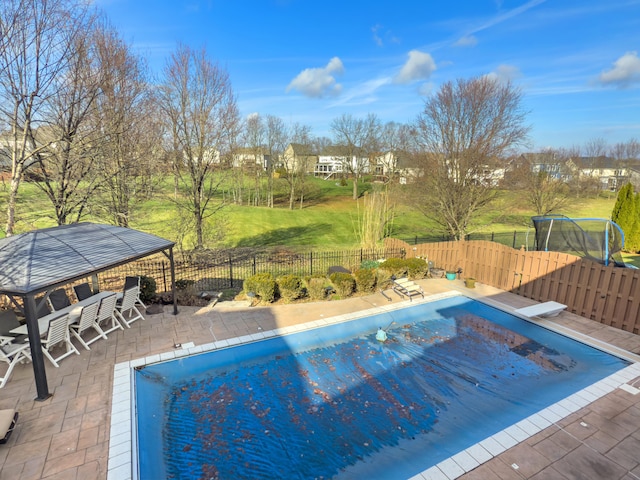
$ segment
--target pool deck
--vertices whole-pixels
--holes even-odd
[[[171,315],[171,307],[165,307],[165,313],[145,316],[145,320],[133,323],[132,328],[109,335],[108,340],[93,343],[90,352],[79,347],[81,355],[74,355],[61,361],[58,369],[45,362],[49,387],[54,396],[44,401],[35,401],[36,392],[31,365],[17,365],[7,385],[0,392],[0,408],[16,408],[20,413],[19,423],[8,443],[0,446],[0,479],[107,480],[109,452],[113,374],[116,364],[175,350],[175,345],[191,342],[199,345],[389,305],[408,302],[388,289],[389,302],[381,293],[341,301],[309,303],[268,307],[251,307],[241,302],[220,302],[212,308],[181,307],[178,316]],[[640,394],[634,395],[635,389],[616,389],[478,466],[462,468],[454,463],[450,471],[431,469],[415,479],[450,479],[458,477],[465,480],[508,479],[585,479],[590,478],[639,480],[640,474]],[[552,328],[565,329],[640,356],[640,337],[563,311],[559,316],[541,321]],[[461,281],[432,279],[419,281],[428,295],[454,290],[510,308],[519,308],[534,304],[531,300],[480,284],[474,289],[466,289]],[[626,383],[640,387],[640,377]]]

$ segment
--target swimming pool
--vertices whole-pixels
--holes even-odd
[[[136,371],[140,478],[169,478],[178,471],[180,478],[291,478],[364,477],[375,471],[377,478],[408,478],[523,420],[622,368],[628,363],[464,297],[456,297],[328,326],[163,363],[157,363]],[[374,340],[377,327],[392,323],[388,341],[382,344]],[[199,441],[206,447],[199,451]]]

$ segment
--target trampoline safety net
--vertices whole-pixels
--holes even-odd
[[[571,218],[561,215],[531,216],[535,229],[535,249],[539,251],[554,251],[572,254],[578,256],[607,265],[625,266],[621,253],[624,243],[624,234],[618,225],[610,220],[597,218]]]

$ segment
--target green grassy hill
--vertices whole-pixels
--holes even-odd
[[[245,247],[285,245],[290,246],[312,247],[318,249],[336,249],[357,247],[358,204],[351,197],[351,184],[341,186],[335,182],[309,178],[310,191],[303,209],[288,210],[285,193],[277,197],[279,205],[275,208],[229,205],[223,209],[223,215],[211,218],[209,227],[212,232],[219,226],[224,232],[224,239],[209,247]],[[152,198],[137,206],[132,215],[131,227],[177,241],[184,236],[183,213],[179,213],[171,198],[172,188],[168,185]],[[480,233],[526,231],[530,224],[530,217],[534,213],[522,204],[522,195],[517,192],[501,191],[491,209],[480,216],[474,232]],[[33,184],[23,183],[20,192],[16,230],[20,232],[55,225],[51,204]],[[398,208],[393,227],[393,236],[404,238],[440,233],[432,222],[410,205],[405,205]],[[615,202],[615,195],[590,199],[574,199],[569,208],[560,213],[574,217],[597,217],[608,218]],[[0,215],[0,221],[5,224],[6,184],[4,190],[0,191],[0,201],[3,206]],[[85,220],[105,223],[104,219],[89,216]],[[184,243],[185,247],[190,247],[188,233]]]

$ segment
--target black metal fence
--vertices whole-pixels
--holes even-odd
[[[358,269],[364,260],[377,260],[404,256],[404,249],[381,248],[338,251],[296,253],[287,250],[252,254],[200,255],[196,257],[186,254],[177,254],[174,259],[177,286],[191,284],[196,291],[213,291],[231,288],[241,288],[244,280],[258,273],[270,273],[277,277],[286,274],[293,274],[303,277],[316,274],[327,275],[329,267],[336,266],[344,267],[352,271]],[[100,289],[120,290],[125,277],[129,275],[145,275],[155,279],[158,293],[171,291],[170,263],[165,257],[159,256],[130,263],[105,272],[100,277]]]

